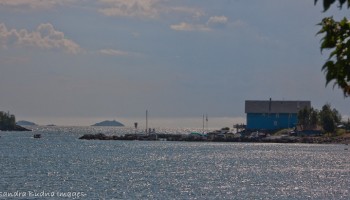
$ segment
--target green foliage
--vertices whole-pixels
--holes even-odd
[[[299,110],[298,115],[298,121],[300,125],[301,125],[303,130],[310,129],[315,129],[319,122],[319,113],[317,109],[311,108],[306,108],[306,107],[301,110]]]
[[[330,7],[332,4],[336,2],[336,0],[323,0],[323,3],[324,11],[327,11]],[[343,5],[347,2],[348,6],[349,9],[350,5],[350,0],[338,0],[339,4],[339,6],[341,9]],[[313,1],[315,2],[315,4],[319,1],[317,0]]]
[[[337,124],[340,123],[341,119],[341,115],[339,113],[336,109],[331,109],[331,105],[329,104],[327,104],[323,106],[321,112],[319,113],[322,126],[325,132],[330,133],[334,133],[336,129]]]
[[[336,136],[341,136],[345,134],[346,134],[346,130],[344,129],[340,129],[336,130]]]
[[[350,117],[347,122],[344,122],[345,129],[348,131],[350,131]]]
[[[341,123],[342,119],[342,117],[340,113],[338,112],[339,111],[334,108],[332,111],[333,117],[335,121],[337,124]]]
[[[323,66],[322,69],[325,73],[326,77],[326,85],[333,81],[334,81],[333,87],[337,85],[343,90],[344,96],[350,96],[350,23],[347,18],[344,17],[341,21],[336,21],[331,17],[327,17],[322,20],[322,22],[318,24],[322,27],[318,34],[325,34],[321,40],[321,51],[325,49],[330,50],[330,54],[328,59]],[[336,0],[323,0],[323,5],[325,12],[329,9],[332,4],[336,2]],[[350,0],[338,0],[340,9],[346,2],[348,5],[348,9],[350,6]],[[315,4],[319,1],[315,0]]]
[[[333,133],[335,131],[336,127],[334,119],[330,116],[332,115],[326,115],[324,116],[323,116],[321,120],[322,120],[322,124],[323,124],[322,126],[325,132],[328,133]]]
[[[328,133],[334,133],[338,124],[340,123],[342,118],[340,113],[335,109],[334,108],[332,109],[330,104],[326,104],[322,107],[322,111],[318,111],[317,109],[311,108],[306,108],[306,107],[298,111],[298,122],[302,129],[305,130],[311,130],[317,128],[317,125],[321,125],[324,131]]]
[[[323,28],[317,33],[320,34],[326,33],[322,39],[321,50],[326,49],[330,49],[331,51],[329,58],[323,66],[322,69],[326,74],[326,84],[328,84],[332,81],[335,81],[334,86],[337,85],[343,90],[345,96],[350,95],[350,32],[350,22],[345,18],[339,22],[335,21],[332,17],[327,17],[329,18],[324,18],[320,24]]]
[[[15,128],[16,124],[16,119],[14,115],[12,115],[9,113],[4,112],[0,111],[0,130],[11,130]]]

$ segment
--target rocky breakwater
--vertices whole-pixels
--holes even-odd
[[[90,140],[139,140],[154,141],[158,140],[175,141],[185,141],[187,137],[184,136],[186,135],[180,134],[127,134],[119,136],[113,135],[115,136],[112,136],[106,135],[102,133],[97,133],[99,134],[86,134],[80,137],[79,139]]]
[[[199,134],[166,134],[162,133],[144,134],[127,134],[119,136],[112,136],[106,135],[102,133],[96,134],[86,134],[78,139],[93,140],[128,140],[157,141],[176,141],[199,142],[244,142],[267,143],[300,143],[323,144],[350,144],[350,135],[346,137],[323,137],[319,136],[311,137],[304,137],[284,135],[272,136],[257,137],[247,136],[233,137],[223,136],[219,134],[217,137]]]
[[[291,136],[285,135],[281,135],[279,136],[270,136],[262,138],[259,139],[259,142],[270,143],[300,143],[302,142],[300,137]]]
[[[350,142],[350,137],[348,136],[342,137],[344,136],[336,137],[304,137],[300,138],[301,143],[319,144],[349,144]]]
[[[102,133],[97,133],[99,134],[86,134],[79,138],[79,139],[92,140],[117,140],[118,138],[118,136],[108,136]]]

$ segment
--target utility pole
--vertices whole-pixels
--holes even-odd
[[[148,134],[148,110],[146,110],[146,134]]]
[[[137,132],[138,123],[136,122],[134,123],[135,131],[135,136]]]
[[[205,126],[204,128],[205,124],[205,115],[203,113],[203,133],[204,135]]]
[[[208,114],[206,114],[206,131],[208,134]]]

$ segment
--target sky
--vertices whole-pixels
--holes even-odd
[[[320,48],[321,35],[315,35],[321,28],[317,25],[323,17],[334,16],[335,20],[350,16],[347,9],[340,10],[335,6],[325,13],[321,4],[315,6],[312,0],[163,0],[0,0],[0,110],[9,111],[16,115],[17,119],[32,121],[38,124],[77,125],[90,125],[102,120],[116,119],[128,126],[133,126],[133,122],[138,121],[141,127],[145,120],[145,111],[149,110],[149,122],[155,127],[201,127],[203,114],[208,115],[210,127],[222,127],[245,122],[244,104],[246,100],[310,100],[313,107],[320,109],[325,103],[329,103],[338,110],[346,119],[350,114],[349,98],[344,98],[343,93],[331,83],[326,87],[324,73],[320,70],[327,57],[327,50],[321,53]]]

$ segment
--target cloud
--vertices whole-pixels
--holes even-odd
[[[0,6],[12,6],[16,7],[23,6],[24,8],[41,9],[51,8],[57,5],[62,5],[74,2],[73,0],[0,0]]]
[[[178,15],[181,17],[184,15],[189,15],[194,18],[198,18],[204,15],[204,11],[199,8],[172,5],[174,2],[167,0],[99,0],[95,1],[83,0],[0,0],[0,6],[6,6],[9,8],[13,8],[22,10],[35,9],[51,9],[57,6],[75,5],[79,8],[89,5],[104,15],[108,16],[121,17],[128,17],[144,19],[155,19],[164,16],[172,14],[177,14],[175,15],[171,15],[171,17]]]
[[[108,7],[106,8],[102,8],[98,10],[105,15],[110,16],[117,16],[136,17],[141,17],[154,18],[158,16],[159,15],[159,11],[157,7],[157,2],[158,4],[159,0],[99,0],[99,2]]]
[[[170,28],[177,31],[210,31],[210,28],[205,25],[195,24],[190,24],[185,22],[181,22],[183,23],[172,25],[171,24]]]
[[[31,32],[25,29],[18,30],[14,29],[9,30],[4,23],[0,23],[0,48],[7,48],[16,46],[25,47],[36,47],[42,49],[55,49],[62,50],[66,52],[74,54],[78,53],[82,50],[80,46],[71,40],[65,38],[64,33],[59,31],[55,30],[52,24],[48,23],[44,24],[40,24],[35,31]]]
[[[225,25],[228,23],[228,18],[224,16],[212,16],[212,18],[211,16],[207,22],[207,25],[210,26]]]
[[[168,0],[99,0],[99,2],[103,8],[98,9],[100,10],[98,11],[107,16],[119,16],[126,17],[143,18],[147,18],[151,19],[158,18],[163,15],[170,14],[170,13],[191,15],[195,18],[197,18],[204,15],[204,13],[201,9],[181,6],[173,6],[167,5]]]
[[[192,24],[184,22],[182,22],[178,24],[171,25],[170,28],[177,31],[210,31],[214,29],[215,28],[221,28],[226,26],[227,23],[228,25],[228,18],[224,16],[213,16],[209,18],[206,24]]]

